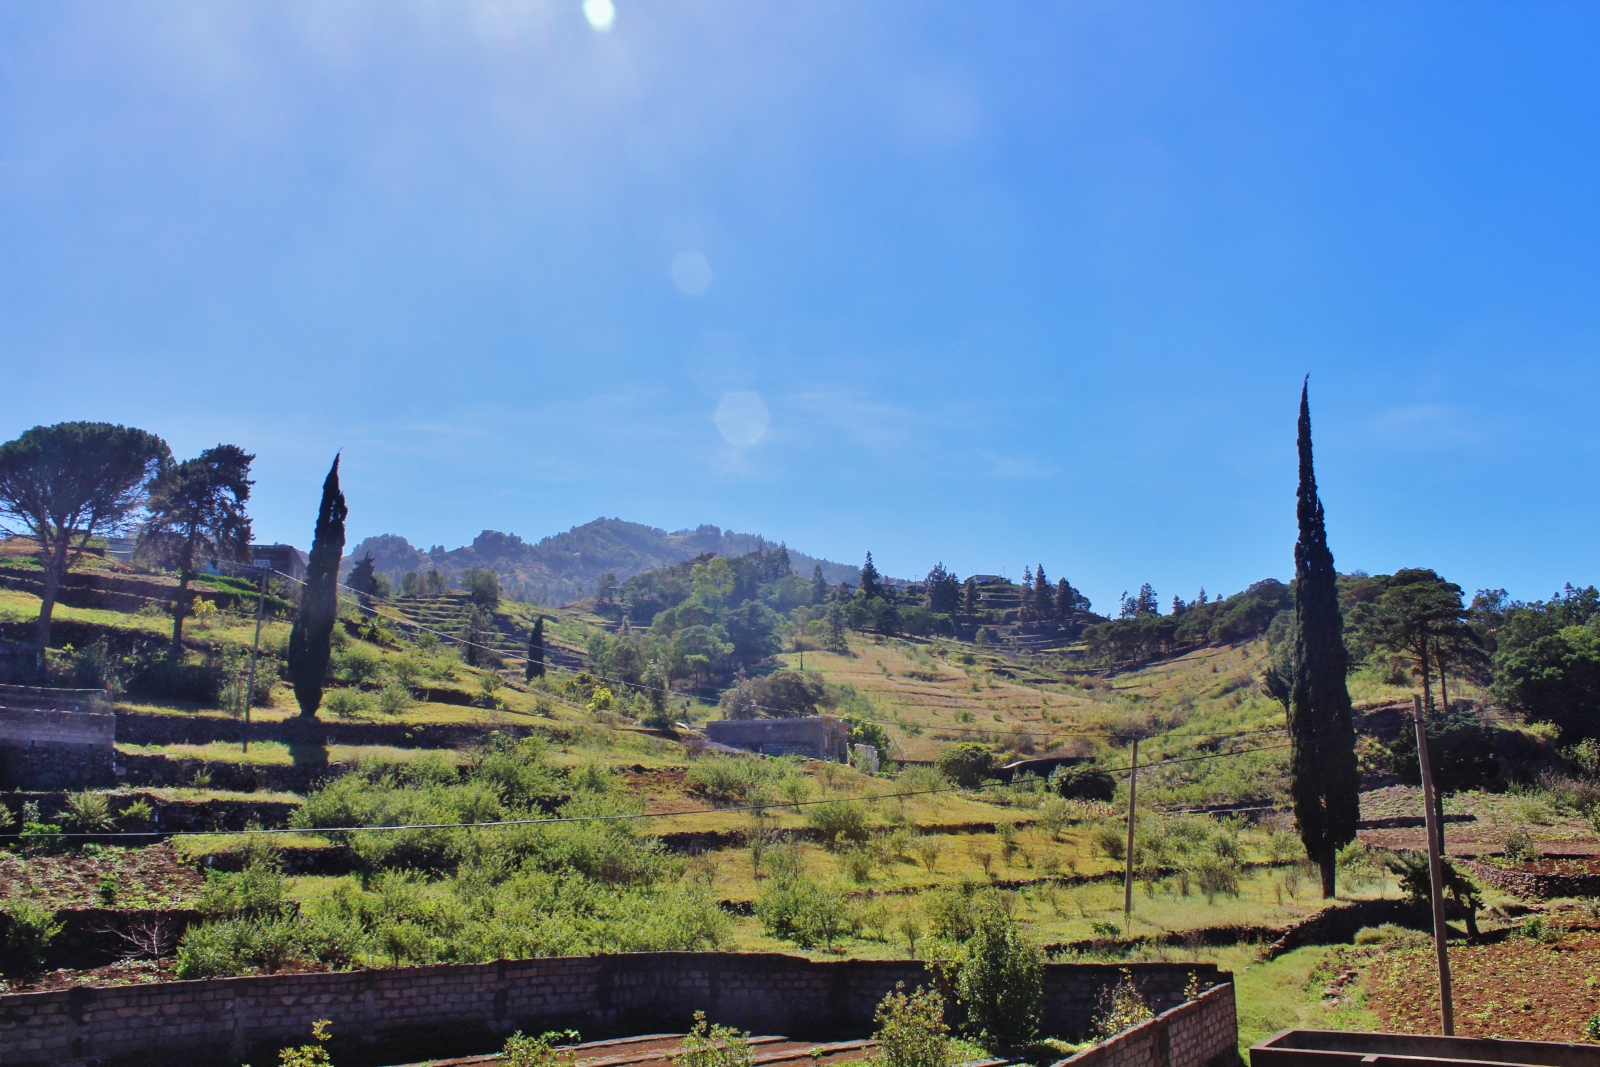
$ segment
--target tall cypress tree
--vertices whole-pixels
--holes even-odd
[[[1359,812],[1358,797],[1359,779],[1355,753],[1351,699],[1346,686],[1347,660],[1333,558],[1327,544],[1323,509],[1315,485],[1307,385],[1303,387],[1298,426],[1299,480],[1297,510],[1299,535],[1295,548],[1295,640],[1288,714],[1293,744],[1290,789],[1301,837],[1309,856],[1321,866],[1323,898],[1335,895],[1336,851],[1355,838]]]
[[[860,573],[861,577],[860,588],[864,598],[882,597],[884,592],[879,573],[873,562],[870,550],[866,555],[865,562]]]
[[[814,567],[811,581],[812,597],[812,603],[818,605],[825,603],[828,598],[829,588],[819,562]]]
[[[298,614],[292,628],[287,651],[288,672],[303,718],[314,718],[319,707],[331,651],[331,635],[337,619],[337,575],[345,539],[344,524],[348,511],[338,478],[339,459],[337,455],[325,480]]]
[[[544,616],[539,615],[531,631],[528,643],[525,679],[530,682],[535,678],[544,678],[545,671]]]

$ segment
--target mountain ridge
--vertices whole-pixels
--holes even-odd
[[[371,553],[377,570],[397,585],[405,572],[436,569],[454,582],[464,570],[476,567],[497,572],[508,595],[534,603],[555,604],[589,595],[600,576],[612,572],[622,581],[635,574],[679,563],[707,552],[732,557],[781,544],[759,535],[739,533],[709,524],[673,532],[616,518],[600,518],[529,544],[518,535],[485,529],[469,544],[449,551],[439,544],[424,551],[400,535],[389,533],[371,536],[357,543],[340,563],[342,578],[357,560]],[[819,564],[828,583],[860,583],[859,567],[824,559],[788,548],[792,568],[806,576]]]

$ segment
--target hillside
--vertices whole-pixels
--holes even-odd
[[[517,535],[485,530],[469,545],[448,551],[440,544],[423,551],[396,533],[371,536],[354,545],[340,570],[346,576],[355,561],[371,553],[378,571],[397,585],[405,572],[436,569],[453,582],[466,569],[479,568],[496,572],[508,594],[531,603],[559,604],[591,594],[600,575],[612,573],[623,580],[636,574],[682,562],[707,552],[736,557],[776,543],[759,535],[738,533],[711,525],[673,532],[614,518],[601,518],[530,544]],[[788,553],[795,569],[808,576],[819,564],[828,583],[859,582],[859,567],[810,556],[791,548]]]

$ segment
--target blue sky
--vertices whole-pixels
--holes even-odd
[[[161,433],[182,456],[224,440],[257,452],[257,534],[306,544],[325,466],[343,448],[351,540],[383,531],[453,547],[492,527],[534,538],[607,514],[673,529],[709,521],[852,562],[869,548],[886,572],[911,577],[941,559],[961,574],[1043,564],[1108,608],[1123,589],[1230,592],[1292,570],[1295,414],[1301,376],[1310,372],[1320,481],[1341,569],[1431,565],[1463,585],[1543,597],[1565,581],[1596,581],[1596,393],[1600,7],[1579,4],[674,2],[618,0],[601,30],[572,2],[1,3],[0,25],[0,435],[67,418],[121,421]]]

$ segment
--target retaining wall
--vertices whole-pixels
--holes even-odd
[[[37,787],[84,786],[106,784],[114,780],[113,758],[116,721],[110,711],[45,709],[34,707],[0,707],[0,787]]]
[[[812,961],[782,954],[642,953],[326,973],[313,973],[102,987],[0,996],[0,1047],[6,1067],[50,1064],[83,1067],[136,1067],[183,1062],[189,1067],[272,1061],[280,1047],[305,1043],[314,1020],[331,1019],[333,1059],[340,1064],[413,1062],[431,1055],[460,1055],[497,1049],[509,1032],[577,1028],[585,1038],[685,1029],[694,1011],[743,1029],[808,1038],[863,1036],[871,1032],[874,1007],[900,982],[910,988],[934,980],[921,961]],[[1193,975],[1203,984],[1231,981],[1231,976],[1208,964],[1047,965],[1042,1019],[1047,1033],[1074,1035],[1087,1029],[1103,994],[1128,971],[1158,1012],[1178,1006]],[[1171,1067],[1203,1063],[1187,1059]]]
[[[1207,990],[1196,999],[1160,1013],[1156,1017],[1057,1063],[1052,1067],[1208,1067],[1212,1065],[1237,1063],[1239,1059],[1234,986],[1229,982]]]
[[[1600,874],[1577,874],[1573,875],[1506,870],[1491,863],[1457,858],[1452,861],[1468,870],[1474,878],[1523,899],[1542,900],[1560,897],[1587,897],[1600,896]]]

